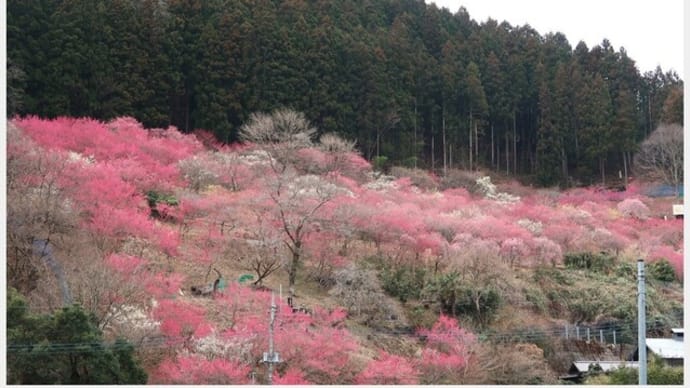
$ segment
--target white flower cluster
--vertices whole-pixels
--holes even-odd
[[[245,362],[250,362],[252,358],[251,352],[252,346],[250,339],[244,338],[232,338],[226,339],[220,338],[215,332],[210,335],[195,340],[195,351],[204,355],[209,358],[213,358],[218,357],[226,359],[236,359]]]
[[[288,190],[293,196],[306,197],[313,197],[325,199],[330,198],[338,194],[353,195],[351,192],[336,185],[318,176],[309,174],[311,175],[301,175],[292,180],[288,185]]]
[[[498,192],[496,187],[491,181],[490,175],[484,177],[477,178],[476,183],[480,190],[486,198],[502,203],[511,203],[518,202],[521,198],[507,193]]]
[[[543,224],[539,221],[534,221],[530,219],[521,219],[517,221],[517,224],[522,227],[526,229],[535,235],[540,235],[542,232],[543,228]]]
[[[95,157],[92,155],[85,156],[80,153],[76,152],[70,151],[68,153],[68,160],[71,162],[80,162],[84,164],[94,164],[95,162]]]
[[[134,329],[147,330],[155,329],[160,326],[160,322],[150,319],[144,310],[136,306],[130,305],[125,305],[117,307],[111,307],[106,317],[106,321],[110,320],[111,324],[123,326]]]
[[[370,180],[372,181],[362,186],[368,190],[379,191],[386,191],[392,189],[396,189],[397,187],[395,183],[396,177],[390,175],[386,175],[379,172],[372,172],[368,174]]]
[[[269,165],[273,159],[269,152],[260,149],[256,149],[246,153],[244,153],[239,156],[239,160],[246,165],[250,166],[259,165]]]

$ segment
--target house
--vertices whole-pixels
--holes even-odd
[[[673,204],[672,207],[673,216],[677,219],[682,219],[684,216],[684,205],[682,204]]]
[[[672,338],[646,338],[646,343],[648,358],[652,355],[659,357],[669,366],[683,366],[684,356],[684,338],[683,340],[684,329],[672,329]],[[634,362],[639,360],[638,350],[636,349],[631,358]]]
[[[673,328],[672,330],[671,328],[672,334],[672,338],[674,339],[678,339],[682,341],[683,341],[684,329],[682,328]]]
[[[628,368],[633,368],[637,369],[640,364],[636,361],[609,361],[588,360],[584,361],[576,361],[572,363],[567,375],[560,376],[561,380],[576,382],[581,382],[586,377],[591,374],[606,373],[610,372],[616,369],[627,367]]]

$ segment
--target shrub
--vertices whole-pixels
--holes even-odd
[[[662,258],[653,262],[648,265],[648,276],[653,279],[665,282],[671,282],[677,279],[675,271],[673,267],[668,260]]]
[[[379,171],[384,171],[387,169],[388,165],[388,157],[382,155],[374,158],[372,162],[374,170]]]
[[[443,313],[453,316],[467,315],[478,324],[486,324],[492,321],[502,302],[502,298],[500,293],[495,288],[488,284],[471,286],[464,284],[458,272],[451,272],[437,277],[430,282],[424,289],[424,295],[438,302]]]
[[[683,385],[683,368],[666,366],[659,358],[654,357],[648,363],[647,383],[651,385]],[[585,383],[589,385],[637,385],[639,376],[638,370],[634,368],[620,368],[604,375],[594,375],[586,379]]]
[[[594,272],[609,273],[614,269],[615,257],[609,255],[604,252],[599,253],[583,252],[578,253],[567,253],[564,258],[564,263],[566,267],[574,269],[586,269]]]
[[[363,270],[352,265],[348,267],[335,272],[335,276],[336,284],[330,292],[348,311],[352,316],[361,318],[365,324],[378,324],[391,318],[391,316],[398,315],[388,303],[379,281],[374,271],[370,270]]]
[[[415,168],[408,168],[396,166],[391,168],[390,174],[398,178],[409,177],[413,184],[420,188],[428,190],[437,189],[438,185],[437,180],[427,172],[421,169]]]
[[[501,294],[497,290],[492,287],[482,287],[478,289],[477,288],[462,288],[456,306],[456,313],[470,316],[476,322],[484,325],[490,323],[494,318],[502,302]]]
[[[150,209],[150,213],[152,217],[159,218],[165,218],[161,213],[157,207],[161,204],[167,206],[178,206],[179,202],[175,196],[171,194],[167,194],[154,191],[147,191],[146,196],[147,202]]]
[[[386,267],[379,273],[379,277],[382,283],[382,287],[388,294],[397,298],[404,303],[411,299],[419,299],[421,291],[424,285],[424,279],[426,272],[423,268],[414,268],[403,266],[401,267]]]
[[[624,216],[631,217],[641,219],[645,219],[649,217],[650,211],[648,207],[638,199],[628,198],[617,204],[617,208]]]
[[[443,190],[455,188],[463,188],[467,190],[471,193],[478,193],[478,187],[475,181],[482,176],[478,172],[455,169],[450,169],[447,173],[441,180],[441,189]]]

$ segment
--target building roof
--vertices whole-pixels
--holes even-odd
[[[672,205],[673,215],[683,215],[684,213],[684,205],[682,204],[674,204]]]
[[[659,356],[665,359],[684,359],[684,341],[680,339],[660,338],[646,338],[646,345],[649,350]]]
[[[607,372],[624,367],[633,368],[638,368],[640,364],[636,361],[574,361],[569,372],[574,373],[586,373],[589,371],[590,365],[596,365],[598,364],[603,372]]]
[[[683,335],[684,333],[684,328],[672,328],[671,330],[673,334],[678,334]]]

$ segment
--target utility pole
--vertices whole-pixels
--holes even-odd
[[[273,372],[274,364],[281,362],[280,358],[279,353],[275,352],[274,351],[273,337],[275,316],[277,308],[275,301],[274,295],[272,292],[271,299],[270,319],[269,326],[269,348],[268,352],[264,352],[263,357],[263,362],[268,364],[268,370],[267,381],[269,385],[272,385],[272,376]]]
[[[646,296],[645,287],[645,281],[644,262],[641,257],[638,261],[638,344],[639,376],[638,385],[647,385],[647,364],[646,341],[646,311],[645,300]]]

